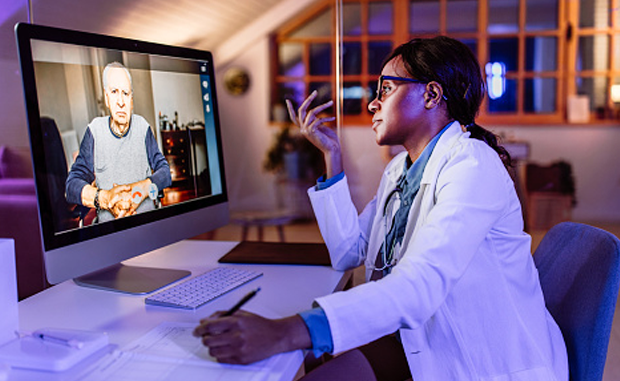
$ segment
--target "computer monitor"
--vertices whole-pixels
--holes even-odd
[[[53,284],[74,278],[78,284],[133,293],[148,293],[189,275],[184,269],[155,269],[124,266],[122,261],[227,224],[229,216],[214,72],[213,58],[210,52],[102,35],[28,24],[17,24],[15,28],[22,75],[37,196],[45,267],[48,281]],[[110,64],[110,68],[104,76],[104,68]]]

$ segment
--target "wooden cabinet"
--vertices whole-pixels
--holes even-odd
[[[180,181],[189,179],[191,172],[191,150],[190,141],[186,130],[170,130],[166,131],[161,131],[163,151],[165,157],[170,167],[172,181]]]

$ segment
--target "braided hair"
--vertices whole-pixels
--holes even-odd
[[[426,82],[435,81],[441,85],[446,98],[447,110],[450,117],[456,120],[468,130],[473,138],[483,141],[496,151],[507,168],[512,165],[510,155],[504,147],[499,144],[497,136],[493,133],[477,124],[475,120],[486,91],[485,82],[477,59],[470,49],[460,41],[444,36],[438,36],[433,38],[424,39],[416,38],[396,48],[385,60],[383,66],[396,57],[400,57],[406,70],[414,78]]]

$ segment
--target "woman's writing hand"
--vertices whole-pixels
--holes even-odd
[[[286,352],[298,349],[309,348],[311,344],[310,336],[301,317],[297,315],[282,319],[272,320],[244,311],[239,311],[231,316],[222,316],[224,312],[219,312],[206,319],[202,319],[194,331],[194,336],[202,338],[202,343],[209,348],[209,353],[219,362],[235,364],[249,364],[266,358],[278,353]]]

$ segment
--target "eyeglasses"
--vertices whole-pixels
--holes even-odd
[[[376,97],[378,101],[382,100],[383,95],[387,94],[388,91],[385,89],[383,87],[384,80],[399,81],[407,82],[412,83],[428,83],[428,82],[406,77],[400,77],[383,75],[379,77],[378,86],[376,93]],[[447,98],[445,94],[441,96],[446,102],[448,98]]]
[[[419,80],[411,78],[403,77],[389,76],[383,75],[379,77],[378,86],[376,93],[376,97],[378,101],[382,100],[383,95],[387,94],[388,91],[383,88],[384,79],[385,80],[398,81],[414,83],[426,83],[426,82]]]

